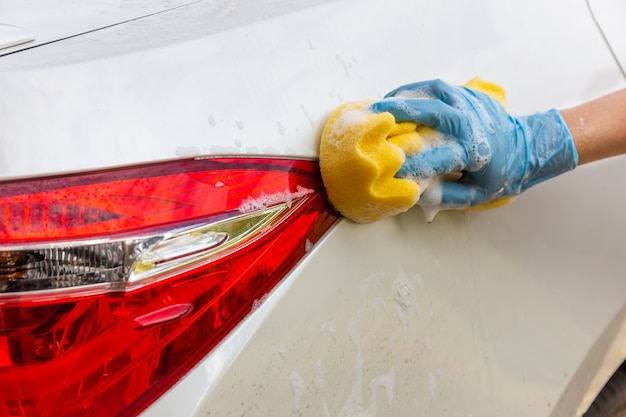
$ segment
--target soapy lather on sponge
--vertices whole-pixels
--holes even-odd
[[[515,120],[504,110],[505,92],[500,86],[475,78],[462,87],[452,86],[439,80],[407,85],[389,93],[386,100],[375,102],[348,103],[341,106],[330,116],[323,131],[320,149],[320,164],[323,178],[331,202],[341,214],[359,223],[368,223],[406,211],[416,204],[421,205],[429,222],[440,209],[477,207],[486,208],[506,204],[521,191],[523,178],[510,179],[509,193],[493,192],[489,189],[487,194],[476,188],[464,189],[465,181],[475,173],[488,171],[494,157],[508,159],[507,152],[520,152],[525,150],[524,130],[528,123]],[[503,146],[491,137],[502,132],[518,134],[510,140],[516,147]],[[526,167],[520,167],[514,174],[523,177]],[[462,187],[461,196],[455,196],[456,187]],[[449,199],[450,189],[455,198]]]
[[[402,212],[415,205],[419,197],[420,188],[417,182],[409,179],[396,178],[395,175],[405,161],[405,155],[418,152],[423,144],[415,122],[397,123],[389,112],[375,113],[369,109],[370,102],[356,102],[342,105],[330,116],[323,131],[320,149],[320,165],[323,179],[330,201],[339,212],[358,223],[368,223]]]

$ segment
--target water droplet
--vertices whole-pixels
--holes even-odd
[[[309,122],[311,127],[314,128],[315,126],[313,119],[311,117],[307,111],[303,104],[301,104],[301,108],[302,110]]]
[[[246,146],[245,151],[245,153],[250,154],[257,154],[259,153],[259,149],[255,146]]]
[[[294,410],[296,414],[300,414],[301,399],[304,386],[304,380],[296,371],[292,371],[290,378],[290,380],[294,402]]]
[[[341,64],[343,66],[346,76],[349,77],[349,67],[345,60],[338,54],[337,54],[335,58],[336,58],[337,62]]]
[[[245,128],[243,121],[239,120],[238,120],[235,122],[237,127],[238,128],[241,130],[244,130],[244,126]]]
[[[176,155],[179,157],[190,157],[199,155],[201,152],[199,148],[195,146],[177,146],[176,151]]]
[[[216,126],[216,123],[214,118],[213,115],[209,115],[208,120],[209,125],[214,126],[212,127]]]
[[[315,364],[315,369],[314,384],[316,388],[320,391],[323,391],[325,387],[324,372],[321,359],[318,359]]]
[[[283,125],[279,122],[277,122],[278,130],[278,132],[281,136],[285,134],[285,129]]]
[[[436,388],[437,384],[436,380],[434,376],[431,372],[429,372],[427,378],[427,388],[428,394],[431,399],[434,399],[436,392]]]

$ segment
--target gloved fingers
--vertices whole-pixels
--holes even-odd
[[[454,86],[439,79],[435,79],[433,80],[421,81],[404,85],[397,88],[391,91],[385,95],[385,98],[394,97],[402,97],[425,98],[438,99],[448,104],[452,104],[456,102],[455,98],[459,93],[459,87]]]
[[[412,121],[424,125],[432,127],[441,132],[458,138],[462,138],[466,137],[467,124],[465,122],[463,113],[440,100],[432,99],[426,99],[404,98],[395,97],[373,103],[370,108],[377,113],[386,112],[391,113],[398,122]]]
[[[421,195],[419,201],[419,205],[438,207],[445,209],[462,209],[472,207],[484,203],[489,200],[484,189],[477,185],[459,182],[442,180],[431,184]]]
[[[468,165],[468,156],[464,149],[458,144],[453,143],[448,146],[439,147],[423,151],[416,154],[407,156],[404,163],[396,174],[397,178],[423,179],[430,178],[438,175],[462,171]]]

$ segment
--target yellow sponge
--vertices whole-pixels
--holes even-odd
[[[421,147],[421,139],[416,130],[417,125],[411,122],[397,123],[390,113],[375,113],[367,110],[367,106],[372,102],[355,102],[344,104],[334,111],[328,120],[323,131],[320,149],[320,163],[322,178],[333,206],[343,215],[358,223],[369,223],[384,217],[400,213],[415,205],[419,196],[419,187],[413,180],[393,178],[405,160],[405,148],[413,153],[418,152]]]
[[[323,130],[320,147],[320,164],[322,177],[331,203],[344,216],[358,223],[369,223],[406,211],[417,203],[420,193],[419,185],[412,180],[393,177],[405,161],[405,156],[419,152],[424,138],[436,133],[433,129],[411,122],[397,123],[391,113],[375,113],[367,109],[371,101],[344,103],[332,113]],[[495,84],[486,83],[476,78],[466,84],[467,87],[490,94],[499,101],[504,102],[504,90]]]

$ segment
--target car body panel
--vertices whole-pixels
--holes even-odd
[[[623,34],[623,22],[626,17],[626,3],[616,0],[588,0],[589,6],[594,18],[610,48],[613,55],[620,65],[622,72],[626,77],[626,40]]]
[[[4,0],[1,8],[0,23],[18,26],[32,34],[34,38],[30,42],[17,44],[13,46],[0,49],[0,56],[30,48],[58,41],[147,16],[191,3],[190,1],[176,0],[151,0],[129,1],[93,0],[78,1],[72,0],[49,0],[44,5],[37,1]]]
[[[595,396],[605,375],[610,375],[626,355],[618,345],[624,316],[626,224],[622,220],[626,199],[620,180],[626,173],[623,156],[584,167],[531,189],[509,206],[490,211],[439,214],[432,223],[426,223],[419,208],[365,227],[342,219],[251,315],[187,376],[144,412],[144,416],[199,415],[261,415],[384,416],[388,415],[559,416],[580,415]],[[6,179],[187,157],[232,154],[315,158],[323,123],[332,110],[345,101],[379,98],[398,85],[435,77],[460,84],[477,75],[505,87],[510,111],[523,113],[575,105],[626,85],[622,75],[583,1],[513,2],[448,0],[440,2],[397,0],[385,2],[339,1],[271,2],[265,10],[249,0],[236,3],[199,2],[0,58],[0,92],[11,99],[0,101],[0,178]]]

